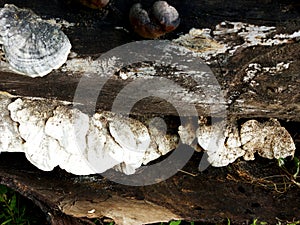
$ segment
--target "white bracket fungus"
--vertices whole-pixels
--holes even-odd
[[[225,166],[233,162],[238,158],[244,155],[245,151],[241,147],[241,142],[238,131],[237,127],[230,125],[225,127],[224,134],[220,133],[219,135],[216,131],[221,130],[222,132],[222,127],[225,124],[218,123],[213,125],[207,126],[209,125],[200,125],[197,132],[198,142],[203,149],[207,151],[208,156],[208,160],[212,166],[219,167]]]
[[[0,147],[1,151],[6,152],[13,152],[17,150],[15,149],[20,149],[22,145],[22,139],[20,135],[19,136],[18,127],[16,123],[15,123],[11,120],[9,112],[7,108],[10,103],[11,103],[11,99],[6,97],[7,96],[0,95]]]
[[[244,123],[241,128],[240,133],[241,139],[241,143],[243,148],[247,154],[243,157],[247,160],[254,160],[254,152],[257,151],[259,155],[265,158],[273,159],[285,158],[289,156],[293,156],[296,148],[292,138],[286,129],[280,125],[280,123],[275,119],[271,119],[264,123],[260,123],[255,120],[250,120]]]
[[[72,108],[66,103],[41,99],[23,99],[19,98],[13,101],[5,95],[0,95],[1,107],[0,146],[2,152],[24,152],[28,160],[40,169],[48,171],[58,166],[73,174],[84,175],[104,172],[109,169],[113,168],[127,174],[135,173],[137,168],[154,160],[176,148],[179,141],[179,136],[167,134],[161,119],[157,118],[142,123],[136,120],[108,112],[96,113],[92,116],[83,113],[77,109]],[[288,131],[275,119],[262,123],[255,120],[250,120],[242,124],[240,128],[233,124],[226,125],[224,133],[220,135],[215,132],[217,127],[225,124],[218,123],[211,126],[201,123],[197,131],[197,139],[200,146],[207,151],[209,162],[215,167],[225,166],[243,156],[245,160],[253,160],[256,152],[261,156],[269,159],[293,156],[295,152],[295,145]],[[183,143],[192,144],[194,128],[180,126],[178,132],[182,138]]]
[[[176,147],[173,141],[178,139],[166,134],[156,136],[157,133],[153,132],[154,128],[149,131],[147,127],[137,120],[127,118],[108,112],[96,113],[92,116],[83,113],[77,109],[72,108],[66,103],[41,99],[23,99],[19,98],[13,101],[6,96],[1,97],[1,127],[0,143],[2,152],[24,152],[28,160],[37,167],[45,171],[52,170],[54,167],[59,166],[69,172],[78,175],[85,175],[104,172],[109,169],[114,168],[126,174],[130,174],[134,173],[136,168],[167,153]],[[155,155],[148,151],[155,151]]]
[[[218,167],[225,166],[233,162],[242,155],[245,160],[255,160],[254,154],[257,152],[262,157],[270,159],[277,158],[275,159],[284,158],[294,155],[296,147],[292,138],[286,129],[280,125],[280,123],[275,119],[271,119],[265,123],[261,123],[256,120],[250,120],[242,124],[240,130],[239,130],[237,126],[232,124],[226,126],[225,133],[221,138],[217,137],[213,137],[217,134],[212,133],[212,126],[201,125],[197,133],[199,145],[205,150],[207,151],[208,157],[208,161],[214,166]],[[221,126],[221,124],[215,124],[214,126]]]

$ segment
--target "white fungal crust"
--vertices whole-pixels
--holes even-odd
[[[70,42],[65,34],[55,25],[44,21],[30,10],[26,9],[20,9],[15,6],[7,3],[0,11],[0,30],[1,40],[5,54],[6,59],[14,71],[32,77],[44,76],[51,72],[53,69],[57,69],[63,65],[66,61],[71,48]]]
[[[263,124],[255,120],[250,120],[242,124],[239,132],[237,125],[227,125],[224,134],[216,135],[217,130],[215,126],[221,126],[219,123],[212,126],[201,125],[197,132],[198,140],[199,145],[205,150],[207,151],[208,159],[212,166],[221,167],[233,162],[242,155],[245,160],[254,160],[256,151],[262,157],[270,159],[277,158],[275,159],[284,158],[294,155],[296,147],[292,138],[286,129],[280,125],[280,123],[275,119],[271,119]]]
[[[244,123],[241,128],[241,140],[243,147],[251,156],[244,157],[247,161],[247,157],[254,160],[254,156],[253,154],[256,150],[260,156],[271,159],[275,158],[277,159],[281,158],[285,158],[289,156],[293,156],[295,152],[295,145],[292,138],[286,129],[280,125],[280,123],[275,119],[271,119],[264,123],[260,123],[255,120],[250,120]]]
[[[85,114],[79,110],[71,107],[65,102],[40,99],[23,99],[19,98],[13,101],[10,96],[0,93],[1,124],[0,129],[0,146],[2,152],[24,152],[28,160],[40,169],[48,171],[58,166],[73,174],[84,175],[104,172],[109,169],[113,168],[127,174],[134,174],[137,168],[154,160],[176,148],[179,141],[179,134],[168,134],[166,125],[163,119],[156,117],[143,122],[108,112],[95,113],[92,117]],[[295,152],[295,145],[288,131],[275,119],[262,123],[255,120],[250,120],[242,124],[239,129],[237,125],[232,123],[226,126],[225,121],[207,125],[205,120],[199,120],[199,127],[196,133],[199,145],[207,152],[209,162],[214,166],[218,167],[225,166],[243,156],[245,160],[253,160],[256,152],[261,156],[269,159],[293,156]],[[195,127],[182,125],[178,129],[182,142],[191,145],[194,137]]]
[[[238,158],[244,155],[245,151],[241,147],[240,136],[239,138],[238,129],[234,126],[226,126],[223,132],[223,124],[219,123],[212,125],[201,125],[198,129],[197,133],[199,145],[205,150],[207,151],[208,156],[208,160],[212,166],[219,167],[225,166],[233,162]]]
[[[11,99],[0,95],[0,152],[14,152],[16,148],[17,149],[20,149],[22,144],[22,139],[19,134],[17,124],[12,121],[9,114],[9,110],[7,108],[10,103],[11,103]]]
[[[28,103],[27,101],[23,101],[20,99],[18,99],[7,106],[10,112],[11,119],[19,124],[18,131],[24,142],[21,148],[30,162],[35,165],[38,165],[39,168],[46,171],[52,170],[59,162],[55,161],[60,159],[61,153],[60,155],[61,150],[58,142],[46,135],[44,129],[46,120],[52,115],[52,111],[56,105],[48,104],[38,104],[34,102],[31,108],[25,107]]]
[[[151,138],[151,142],[143,158],[143,163],[144,165],[168,153],[176,148],[179,141],[179,137],[176,135],[172,135],[167,133],[167,128],[165,123],[162,118],[155,117],[155,118],[148,121],[146,121],[147,127]]]
[[[211,35],[211,30],[206,28],[207,29],[198,29],[192,28],[189,32],[189,33],[182,35],[178,38],[172,41],[176,43],[194,51],[200,55],[203,59],[209,60],[211,57],[221,53],[225,53],[227,49],[226,45],[223,44],[215,40]]]
[[[109,156],[110,150],[104,151],[105,144],[117,151],[119,147],[112,141],[107,140],[106,131],[103,127],[102,122],[97,120],[97,116],[90,118],[85,114],[76,109],[71,109],[66,106],[62,105],[49,104],[49,102],[39,100],[37,101],[17,99],[7,107],[10,111],[12,120],[20,124],[18,130],[25,143],[19,148],[14,151],[24,151],[28,160],[33,164],[39,168],[47,171],[52,170],[55,166],[59,166],[69,172],[79,175],[86,175],[104,171],[111,168],[120,162]]]
[[[267,26],[260,26],[239,22],[235,22],[225,21],[216,25],[216,26],[213,30],[206,28],[202,29],[198,29],[192,28],[188,34],[181,35],[181,36],[173,41],[176,43],[195,51],[199,56],[205,60],[209,61],[219,54],[227,54],[230,56],[236,52],[251,46],[268,46],[279,45],[293,41],[299,40],[300,35],[300,31],[297,31],[292,34],[275,34],[276,28]]]
[[[110,133],[114,140],[121,148],[121,152],[113,152],[110,154],[120,162],[123,162],[117,168],[123,172],[127,174],[131,174],[135,172],[135,169],[141,166],[144,155],[150,144],[151,139],[147,129],[143,124],[137,121],[127,118],[126,119],[120,118],[111,118],[111,121],[109,121],[109,129]]]
[[[0,128],[5,134],[0,135],[1,150],[13,152],[24,152],[28,160],[33,164],[42,170],[49,171],[58,166],[73,174],[81,175],[85,175],[104,172],[109,169],[113,168],[127,174],[135,173],[135,170],[144,164],[159,157],[176,148],[176,138],[164,134],[159,137],[153,137],[148,128],[140,122],[136,120],[124,117],[108,112],[96,113],[92,116],[89,116],[76,109],[70,107],[65,103],[40,99],[23,99],[19,98],[13,101],[5,96],[0,100],[3,104],[2,117],[3,122]],[[154,155],[148,151],[155,151]]]

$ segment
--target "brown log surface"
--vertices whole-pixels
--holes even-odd
[[[227,100],[232,99],[227,106],[229,115],[240,118],[265,117],[296,121],[300,121],[300,100],[299,69],[300,47],[298,41],[294,43],[276,46],[262,46],[250,47],[224,60],[220,54],[218,61],[209,65],[226,95]],[[14,3],[20,7],[29,7],[44,18],[60,18],[76,25],[63,29],[68,36],[72,44],[72,48],[80,57],[85,56],[97,57],[115,47],[141,39],[133,33],[127,21],[128,9],[132,2],[128,1],[114,1],[105,10],[97,11],[76,7],[68,1],[57,3],[35,1],[31,3],[24,1],[4,1],[8,3]],[[259,8],[255,6],[261,1],[248,1],[241,4],[237,1],[201,1],[201,5],[198,1],[188,2],[172,1],[173,5],[177,7],[180,12],[182,19],[180,27],[174,32],[164,37],[168,39],[172,39],[194,27],[199,28],[212,28],[217,24],[225,20],[246,22],[258,25],[275,26],[278,33],[291,33],[299,28],[300,24],[298,15],[299,7],[295,2],[266,1],[261,3]],[[84,74],[80,73],[71,75],[67,72],[54,71],[44,78],[30,78],[1,71],[1,79],[0,90],[19,96],[42,97],[64,100],[72,102],[79,82]],[[293,61],[290,67],[282,72],[272,76],[267,73],[260,74],[253,79],[259,86],[253,87],[248,83],[244,83],[245,70],[250,63],[259,63],[263,66],[273,66],[277,63]],[[97,104],[97,110],[110,110],[114,98],[127,83],[120,79],[110,79],[101,91],[101,95]],[[140,108],[132,113],[145,114],[152,114],[159,113],[165,115],[177,115],[173,108],[160,101],[148,99],[143,101]],[[180,80],[177,84],[187,86],[189,90],[193,90],[195,84]],[[200,116],[204,114],[205,108],[201,103],[196,103],[196,107]],[[87,84],[86,92],[93,91],[93,77]],[[179,101],[185,104],[184,93],[179,92]],[[86,98],[83,102],[88,105],[90,100]],[[121,26],[125,29],[115,29]],[[222,4],[222,9],[218,8]]]

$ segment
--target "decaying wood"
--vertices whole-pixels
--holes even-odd
[[[3,154],[1,158],[1,182],[19,191],[39,205],[53,220],[58,220],[61,211],[68,215],[91,218],[103,215],[110,216],[119,223],[128,224],[140,224],[144,221],[150,221],[154,222],[158,219],[167,220],[179,218],[183,218],[187,220],[202,221],[216,223],[220,223],[230,218],[232,222],[237,224],[257,218],[272,223],[276,223],[276,218],[284,220],[299,219],[299,210],[298,206],[299,190],[292,187],[290,182],[280,170],[274,162],[261,160],[252,163],[240,161],[229,168],[210,168],[202,174],[197,171],[197,163],[190,163],[183,169],[195,175],[195,176],[180,172],[170,179],[159,184],[142,187],[130,187],[116,184],[99,176],[85,177],[77,177],[66,174],[61,171],[49,172],[42,172],[23,162],[23,156]],[[143,210],[148,209],[150,214],[155,209],[160,209],[159,207],[165,208],[159,211],[154,218],[147,217]],[[195,155],[193,162],[199,161],[199,155]],[[65,224],[73,224],[69,220],[65,217]],[[132,218],[138,212],[142,212],[138,217]],[[4,165],[8,159],[10,165]]]
[[[272,117],[286,120],[299,121],[299,87],[298,83],[299,53],[299,42],[277,46],[262,46],[250,47],[231,57],[220,54],[216,60],[210,60],[209,65],[221,86],[225,91],[227,100],[231,99],[228,112],[230,116],[247,118],[258,117]],[[122,3],[116,2],[112,5],[113,9],[107,16],[104,12],[93,12],[89,14],[85,11],[74,12],[68,3],[54,4],[49,10],[45,10],[46,5],[34,4],[33,9],[47,18],[56,17],[66,20],[74,25],[64,29],[71,40],[73,46],[72,50],[79,54],[98,56],[115,47],[137,39],[131,32],[127,33],[125,29],[131,30],[125,22],[118,24],[122,18],[126,22],[126,15],[130,2]],[[56,71],[46,77],[33,79],[9,73],[1,73],[1,91],[6,91],[14,95],[23,96],[53,98],[72,102],[75,91],[81,78],[85,74]],[[223,17],[216,19],[217,15],[207,15],[206,20],[210,21],[205,24],[200,18],[192,22],[192,15],[200,17],[205,10],[218,10],[201,2],[201,7],[196,3],[189,3],[191,8],[199,9],[199,12],[186,10],[187,4],[174,1],[174,5],[182,10],[182,24],[177,32],[186,32],[191,28],[209,28],[213,26],[211,22],[215,25],[220,22],[227,20],[236,20],[236,18],[226,17],[228,12],[238,15],[239,11],[248,13],[241,21],[250,20],[247,16],[252,5],[256,1],[240,4],[232,2],[226,3],[224,9],[220,10],[220,14],[225,13]],[[297,8],[293,4],[281,5],[277,2],[260,5],[262,9],[255,12],[254,8],[252,14],[258,16],[256,24],[276,26],[277,33],[292,33],[297,30],[298,26]],[[253,79],[258,85],[254,87],[243,81],[246,68],[252,63],[256,63],[270,67],[282,62],[286,63],[292,62],[288,69],[270,77],[268,73],[262,73]],[[111,79],[101,91],[102,97],[97,106],[99,110],[110,110],[114,97],[126,84],[123,80]],[[134,112],[146,114],[160,113],[166,115],[176,115],[174,108],[156,99],[153,103],[148,98],[147,102],[141,102],[148,106]],[[278,13],[272,18],[279,18],[274,21],[270,20],[271,16],[265,11],[269,6],[276,7],[272,13]],[[185,103],[186,93],[179,93],[178,101]],[[200,117],[205,110],[200,103],[196,104]],[[290,11],[281,14],[280,10],[285,7],[291,7]],[[195,83],[185,83],[189,90],[193,90]],[[87,86],[93,84],[93,78],[87,81]],[[114,10],[118,10],[119,15],[114,15]],[[108,22],[110,27],[102,27]],[[114,28],[123,26],[123,30]],[[82,29],[87,29],[83,35]],[[87,98],[83,103],[88,104]],[[292,25],[286,26],[291,21]],[[157,108],[162,109],[159,113]]]
[[[280,169],[274,161],[259,159],[253,163],[239,161],[227,168],[210,168],[203,172],[198,172],[198,164],[201,156],[198,152],[183,170],[195,176],[180,172],[170,179],[154,185],[142,187],[132,187],[116,184],[99,176],[81,177],[67,174],[58,169],[54,172],[42,172],[27,164],[23,155],[5,153],[0,156],[0,183],[10,186],[34,201],[48,216],[52,224],[83,224],[83,218],[110,217],[120,224],[137,224],[180,219],[219,223],[229,218],[237,224],[258,218],[273,224],[277,218],[284,220],[299,220],[299,190],[293,186],[291,178]],[[208,61],[212,70],[225,93],[226,105],[228,116],[234,120],[253,118],[276,118],[284,122],[299,147],[300,97],[299,71],[300,65],[300,44],[297,38],[285,44],[270,46],[250,46],[235,52],[233,56],[222,54]],[[75,25],[62,28],[70,39],[77,59],[84,59],[89,56],[94,60],[102,54],[118,46],[140,39],[132,31],[126,18],[133,1],[127,0],[115,0],[105,10],[99,11],[82,8],[69,1],[14,1],[0,1],[2,7],[3,3],[13,3],[21,7],[31,8],[45,19],[59,18]],[[300,29],[299,4],[294,1],[279,1],[275,0],[263,1],[222,1],[216,0],[187,2],[175,0],[169,2],[176,7],[182,18],[181,24],[177,31],[164,37],[171,40],[193,28],[213,28],[222,21],[236,21],[268,26],[275,26],[278,34],[291,34]],[[57,70],[45,77],[34,79],[8,72],[0,72],[0,90],[16,96],[33,98],[38,97],[50,100],[56,99],[72,103],[77,86],[84,74],[80,72]],[[173,107],[158,99],[148,99],[141,103],[133,113],[137,118],[156,114],[171,116],[178,116]],[[129,82],[121,79],[110,79],[102,90],[97,106],[97,111],[110,110],[115,96]],[[275,71],[271,75],[262,68],[275,68],[279,63],[290,64],[285,70]],[[253,68],[248,65],[260,66],[256,75],[245,82],[246,72]],[[197,108],[199,116],[207,116],[204,106],[198,103]],[[188,94],[193,94],[193,83],[183,83],[192,91]],[[185,102],[183,93],[179,93],[178,101]],[[90,105],[89,99],[83,99],[83,104]],[[144,1],[147,5],[152,1]],[[92,78],[89,84],[93,84]],[[88,85],[86,91],[90,90]]]

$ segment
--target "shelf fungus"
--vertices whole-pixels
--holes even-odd
[[[46,171],[51,171],[57,166],[71,173],[78,175],[86,175],[105,172],[110,169],[114,169],[126,174],[131,174],[135,173],[136,169],[161,156],[168,153],[176,147],[178,140],[176,135],[174,136],[162,133],[157,137],[158,131],[156,126],[152,124],[150,127],[146,124],[134,119],[125,117],[109,112],[99,112],[89,116],[65,102],[42,99],[19,98],[15,99],[10,98],[0,93],[1,122],[0,131],[0,146],[1,152],[24,152],[27,159],[34,165],[40,169]]]
[[[203,149],[207,151],[208,159],[212,166],[220,167],[225,166],[233,162],[238,158],[243,156],[244,160],[254,160],[256,151],[263,158],[274,159],[285,158],[289,156],[294,156],[296,147],[292,138],[286,129],[280,125],[280,123],[275,119],[270,119],[268,122],[261,123],[256,120],[249,120],[242,124],[239,130],[238,125],[226,125],[223,134],[218,136],[211,131],[216,130],[213,126],[221,126],[221,124],[216,124],[212,126],[202,125],[197,129],[198,143]]]
[[[21,9],[11,4],[6,4],[0,11],[0,39],[5,55],[5,57],[11,68],[13,70],[18,73],[33,77],[44,76],[51,72],[53,69],[57,69],[63,65],[66,61],[71,48],[70,42],[66,35],[55,25],[43,20],[31,10],[27,9]]]
[[[161,36],[174,30],[179,26],[180,22],[179,14],[175,8],[164,1],[156,1],[153,5],[151,9],[147,10],[143,9],[141,3],[137,3],[133,5],[130,11],[129,16],[130,22],[132,26],[134,31],[141,36],[145,38],[153,39],[158,38]]]
[[[177,133],[168,133],[166,125],[162,119],[157,117],[142,122],[138,120],[110,112],[98,112],[92,115],[88,115],[75,108],[69,103],[55,100],[24,98],[17,98],[0,93],[0,123],[0,146],[1,152],[24,152],[27,159],[38,168],[45,171],[53,170],[56,165],[71,173],[78,175],[86,175],[105,172],[110,169],[114,169],[129,175],[135,173],[138,168],[176,149],[180,141],[189,145],[193,144],[196,127],[192,126],[180,126]],[[262,123],[255,120],[249,120],[238,126],[234,123],[228,124],[220,122],[207,126],[205,121],[201,121],[196,132],[198,143],[207,153],[209,163],[213,166],[217,167],[226,166],[242,156],[245,160],[254,160],[255,153],[269,159],[293,156],[295,152],[295,145],[288,131],[274,118]]]

